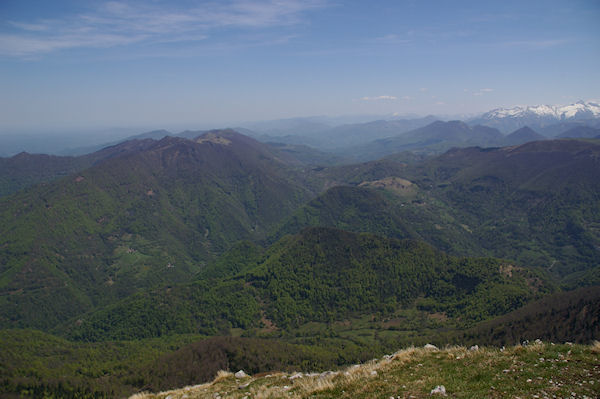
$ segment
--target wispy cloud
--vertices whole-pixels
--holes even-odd
[[[7,23],[15,28],[27,31],[44,31],[47,29],[47,25],[42,23],[36,24],[18,22],[12,21],[10,21]]]
[[[370,43],[382,44],[391,45],[406,44],[412,42],[412,40],[410,37],[412,34],[412,32],[409,32],[405,35],[390,34],[383,36],[379,37],[369,40]]]
[[[110,1],[103,3],[92,11],[56,20],[24,21],[11,21],[7,24],[12,29],[0,32],[0,55],[22,57],[34,56],[64,49],[77,48],[105,48],[136,43],[154,43],[195,42],[208,39],[215,29],[231,28],[256,30],[273,27],[294,25],[302,22],[304,13],[327,5],[326,0],[232,0],[225,2],[215,2],[205,3],[190,9],[181,9],[167,4]]]
[[[472,92],[472,95],[475,96],[481,96],[487,93],[490,93],[494,91],[494,89],[490,88],[481,88],[483,89],[476,90]]]
[[[533,40],[511,41],[507,41],[500,44],[504,47],[517,47],[539,49],[548,48],[560,46],[566,44],[571,41],[567,39],[541,39],[539,40]]]
[[[388,101],[392,101],[397,100],[397,97],[389,95],[380,95],[382,96],[368,97],[362,97],[361,100],[364,101],[383,101],[387,100]]]

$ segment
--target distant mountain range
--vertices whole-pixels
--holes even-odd
[[[482,146],[494,146],[517,145],[530,141],[556,137],[595,137],[599,134],[592,129],[600,129],[600,104],[591,101],[585,102],[581,101],[573,104],[562,106],[541,105],[492,110],[480,116],[464,121],[444,121],[432,116],[408,119],[390,118],[367,122],[328,127],[324,124],[317,124],[310,118],[298,118],[291,120],[284,120],[268,125],[255,125],[253,130],[246,130],[242,132],[264,142],[303,144],[341,155],[353,157],[358,160],[367,160],[401,151],[414,151],[428,153],[440,153],[454,146],[461,147],[473,145]]]
[[[600,103],[589,101],[588,102],[580,101],[576,103],[562,106],[543,105],[527,106],[518,106],[511,108],[501,108],[492,110],[484,114],[469,121],[470,124],[481,124],[497,128],[504,132],[512,131],[522,127],[527,126],[537,130],[556,124],[563,123],[577,123],[581,124],[590,123],[597,125],[600,121]]]
[[[236,131],[265,143],[308,146],[326,152],[334,152],[340,155],[345,151],[381,140],[397,137],[439,121],[450,121],[447,117],[429,115],[424,117],[411,115],[401,116],[390,114],[388,115],[362,115],[350,117],[301,117],[259,122],[250,122],[234,128]],[[572,132],[565,136],[565,132],[575,128],[587,127],[600,130],[600,105],[596,101],[579,102],[567,105],[534,105],[495,109],[473,118],[457,117],[473,128],[479,125],[495,128],[505,135],[527,126],[537,133],[547,138],[560,137],[576,137],[577,132]],[[92,153],[108,146],[112,146],[128,140],[149,138],[160,139],[165,136],[174,136],[188,138],[196,137],[208,130],[188,130],[177,133],[162,129],[131,135],[125,135],[132,129],[118,129],[111,132],[88,133],[69,136],[65,134],[44,135],[40,133],[34,135],[6,134],[0,136],[0,156],[9,156],[24,151],[31,153],[44,153],[57,155],[76,156]],[[511,142],[518,144],[524,142],[512,137],[505,141],[498,141],[491,145],[505,145]],[[470,139],[465,142],[454,140],[457,146],[470,145]],[[474,145],[489,145],[480,140]],[[89,144],[82,144],[87,136]],[[584,137],[595,137],[586,132]],[[117,131],[122,137],[118,140]],[[107,137],[104,143],[101,137]],[[416,150],[420,146],[412,145]],[[364,155],[357,159],[365,159]]]

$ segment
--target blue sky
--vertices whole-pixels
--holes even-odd
[[[313,115],[398,114],[441,115],[470,114],[505,106],[533,104],[561,104],[600,98],[600,1],[345,1],[341,0],[117,1],[57,1],[0,0],[0,129],[34,129],[124,127],[139,126],[158,128],[186,127],[199,128],[233,125],[239,122]]]

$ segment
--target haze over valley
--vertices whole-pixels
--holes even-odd
[[[213,398],[566,397],[589,398],[600,396],[600,99],[598,5],[591,1],[480,4],[468,2],[331,2],[327,0],[231,1],[217,2],[60,1],[55,3],[6,1],[0,7],[0,282],[0,396],[10,398]]]

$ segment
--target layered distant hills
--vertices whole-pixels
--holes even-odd
[[[50,183],[34,186],[2,199],[1,225],[2,233],[2,299],[0,314],[3,326],[48,328],[62,321],[153,286],[185,281],[241,240],[273,243],[288,233],[297,234],[305,227],[327,226],[357,232],[368,232],[387,237],[417,239],[455,255],[490,256],[512,259],[525,266],[544,268],[562,278],[598,268],[600,197],[600,145],[593,141],[561,140],[539,141],[516,147],[492,149],[458,149],[410,165],[394,159],[340,167],[318,168],[304,167],[266,145],[230,130],[205,133],[191,140],[173,137],[129,141],[86,157],[93,166]],[[433,126],[440,131],[452,130],[449,140],[464,139],[463,133],[499,138],[492,128],[472,128],[457,122],[438,122]]]
[[[147,373],[158,358],[202,337],[212,337],[234,355],[246,342],[260,346],[256,338],[273,341],[272,351],[294,350],[305,364],[340,364],[405,344],[481,338],[493,330],[496,343],[527,337],[524,319],[557,324],[545,338],[573,336],[580,340],[597,339],[596,333],[575,335],[576,326],[590,326],[597,318],[597,291],[562,291],[600,284],[600,143],[592,126],[571,134],[587,138],[547,139],[531,128],[521,128],[507,135],[492,127],[455,121],[430,121],[394,137],[381,138],[333,155],[298,144],[265,143],[230,129],[201,132],[188,131],[177,136],[155,131],[77,158],[22,154],[0,160],[0,328],[10,343],[31,337],[62,348],[73,357],[113,356],[114,346],[78,346],[63,340],[98,341],[128,340],[123,348],[138,348],[145,363],[118,380],[120,393],[143,388],[143,380],[133,377],[138,372]],[[99,365],[70,371],[69,383],[108,392],[101,376],[121,372],[123,365]],[[26,389],[52,383],[51,392],[58,392],[60,378],[38,363],[34,348],[25,353],[40,379],[27,378]],[[0,373],[8,393],[18,389],[18,375]],[[567,318],[563,326],[557,312],[576,312],[577,318]],[[295,364],[289,355],[273,354],[287,365]],[[556,313],[538,311],[545,303],[556,307]],[[593,298],[580,302],[581,292],[594,292]],[[189,346],[190,350],[212,348],[208,343]],[[217,336],[245,337],[223,342]],[[33,328],[62,338],[24,330]],[[181,358],[191,361],[197,357],[184,353]]]

